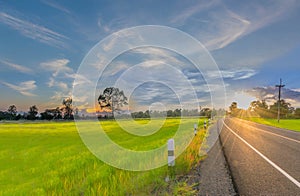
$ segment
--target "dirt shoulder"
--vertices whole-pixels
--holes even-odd
[[[193,188],[197,190],[197,195],[237,195],[236,191],[235,191],[232,179],[226,162],[218,135],[217,129],[217,125],[214,126],[209,129],[209,135],[207,139],[206,146],[207,151],[208,149],[207,158],[200,162],[199,165],[192,170],[191,171],[188,176],[188,184],[192,185],[193,184],[198,184]]]

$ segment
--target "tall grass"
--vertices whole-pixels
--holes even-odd
[[[281,119],[279,123],[278,123],[277,119],[261,118],[257,117],[254,117],[250,118],[244,118],[242,119],[248,120],[262,124],[286,129],[300,132],[300,119]]]
[[[165,177],[170,174],[168,167],[164,166],[153,170],[141,172],[136,172],[121,170],[110,166],[104,163],[91,154],[81,140],[73,122],[52,122],[30,123],[0,123],[0,195],[151,195],[156,194],[171,195],[188,189],[186,183],[176,183],[176,179],[166,182]],[[151,149],[161,145],[175,132],[180,122],[178,119],[168,119],[160,131],[152,136],[148,137],[146,141],[141,145],[138,139],[118,128],[114,121],[105,121],[108,135],[115,141],[127,148],[136,148]],[[190,170],[200,159],[198,152],[205,133],[200,130],[199,134],[195,137],[189,146],[176,160],[175,172],[176,176],[182,175]],[[203,121],[198,125],[202,126]],[[141,120],[141,123],[146,123]]]

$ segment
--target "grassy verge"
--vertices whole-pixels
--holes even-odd
[[[205,135],[203,130],[195,137],[189,146],[176,160],[175,172],[176,176],[167,183],[164,178],[169,174],[167,166],[149,171],[141,172],[134,172],[121,170],[110,166],[104,163],[91,154],[81,140],[73,122],[54,122],[32,123],[0,123],[0,195],[156,195],[191,194],[191,188],[183,182],[176,182],[178,177],[186,173],[202,158],[198,156],[199,147]],[[150,148],[154,148],[166,142],[169,136],[175,133],[180,122],[179,119],[168,119],[159,132],[153,136],[147,137],[145,149]],[[119,144],[135,150],[139,138],[131,136],[116,126],[113,121],[105,121],[107,129],[108,135]],[[147,123],[142,120],[138,123]],[[202,120],[199,125],[203,124]]]
[[[243,118],[243,119],[255,122],[262,124],[263,124],[276,127],[287,129],[300,132],[300,119],[281,119],[279,124],[277,121],[277,119],[269,119],[254,117],[251,118]]]

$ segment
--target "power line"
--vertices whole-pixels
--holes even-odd
[[[280,118],[280,108],[281,94],[281,87],[282,89],[285,85],[282,84],[282,80],[280,77],[280,84],[275,86],[276,87],[280,88],[279,89],[278,98],[278,104],[277,102],[278,108],[278,114],[277,119],[279,124]]]

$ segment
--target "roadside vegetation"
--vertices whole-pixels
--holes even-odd
[[[25,121],[13,122],[4,122],[0,123],[0,195],[163,195],[192,194],[191,187],[183,181],[179,181],[180,177],[186,173],[200,161],[199,149],[205,135],[205,130],[202,130],[204,118],[199,122],[199,131],[192,141],[187,149],[176,159],[175,176],[166,183],[165,179],[169,173],[168,167],[164,166],[150,171],[138,172],[125,171],[110,166],[95,157],[86,147],[82,142],[76,129],[74,122],[42,122],[38,121],[34,122]],[[162,128],[155,134],[146,140],[146,144],[145,149],[154,148],[158,145],[164,144],[170,136],[176,132],[180,122],[180,118],[168,119]],[[118,126],[116,122],[112,120],[100,122],[109,125],[109,136],[115,140],[120,145],[134,149],[138,146],[142,145],[138,137],[133,138]],[[195,123],[198,118],[184,119]],[[139,120],[139,123],[146,123],[150,120]],[[83,121],[79,123],[91,123],[88,121]],[[193,126],[190,131],[193,132]]]
[[[258,123],[267,125],[277,127],[286,129],[300,132],[300,119],[281,119],[279,124],[277,120],[278,119],[271,119],[255,117],[251,117],[249,118],[243,118],[243,119],[251,121]]]

